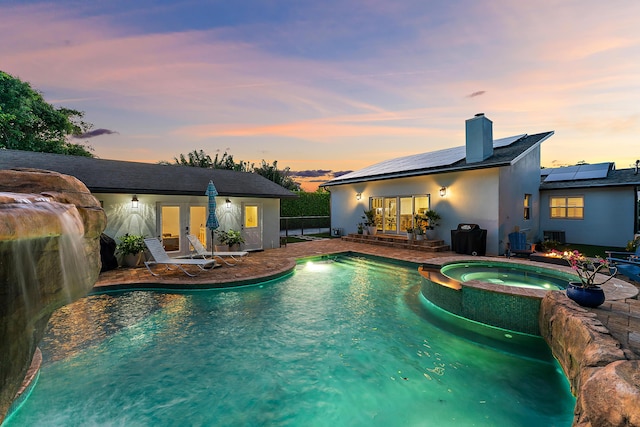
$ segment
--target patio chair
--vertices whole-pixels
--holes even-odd
[[[159,240],[155,238],[146,238],[144,242],[149,252],[153,258],[153,260],[144,262],[145,265],[150,273],[154,276],[159,276],[159,274],[153,272],[150,267],[152,265],[164,265],[171,271],[171,266],[175,265],[187,275],[191,277],[195,277],[195,274],[190,273],[182,267],[185,265],[194,265],[203,270],[208,267],[211,268],[218,266],[213,259],[179,259],[169,257]]]
[[[640,282],[640,247],[639,245],[635,252],[628,252],[606,251],[607,259],[613,266],[617,268],[617,272],[636,282]]]
[[[527,257],[532,254],[535,250],[535,245],[531,244],[526,241],[526,233],[519,231],[515,231],[508,235],[509,240],[507,249],[510,256],[512,254],[518,256],[522,255]]]
[[[216,252],[208,251],[196,236],[188,234],[187,237],[193,250],[191,254],[191,258],[204,258],[202,259],[210,258],[217,259],[229,266],[235,266],[239,262],[244,261],[244,258],[248,255],[247,251]],[[235,262],[227,262],[229,258]]]

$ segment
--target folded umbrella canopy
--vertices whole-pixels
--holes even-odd
[[[210,229],[211,233],[211,238],[212,258],[214,253],[214,231],[219,227],[219,223],[216,214],[216,202],[215,197],[218,193],[214,185],[213,181],[210,180],[205,194],[208,196],[208,215],[206,225],[206,227]]]

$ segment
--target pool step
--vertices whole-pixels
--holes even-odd
[[[353,242],[405,249],[428,252],[441,252],[450,251],[449,245],[446,245],[443,240],[434,239],[426,240],[408,240],[406,236],[401,235],[385,234],[366,235],[364,234],[351,234],[342,237],[342,240]]]

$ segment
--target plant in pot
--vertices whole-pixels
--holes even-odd
[[[554,250],[553,253],[560,254],[577,274],[579,281],[573,282],[569,282],[566,292],[567,296],[581,306],[590,307],[599,307],[605,300],[605,296],[601,286],[615,276],[617,272],[617,268],[609,263],[609,261],[598,256],[591,258],[585,256],[576,250],[561,253]]]
[[[416,225],[414,228],[415,239],[418,240],[424,240],[424,230],[421,225]]]
[[[424,240],[425,236],[425,231],[426,221],[425,217],[421,214],[414,214],[414,225],[413,232],[416,240]]]
[[[412,240],[414,239],[414,228],[410,226],[407,226],[405,230],[407,234],[407,239],[411,241]]]
[[[358,223],[357,226],[357,233],[361,235],[364,233],[364,227],[363,223]]]
[[[441,217],[436,211],[429,209],[423,214],[423,220],[427,223],[425,227],[429,231],[429,238],[435,238],[435,232],[432,231],[440,224]]]
[[[216,231],[217,235],[218,235],[218,239],[222,245],[227,245],[231,251],[235,245],[239,249],[240,244],[245,242],[245,241],[240,231],[231,229],[227,231]]]
[[[377,230],[375,214],[375,210],[374,209],[370,209],[368,210],[363,210],[365,216],[363,216],[364,222],[364,226],[366,226],[368,231],[368,234],[372,235],[376,234]]]
[[[145,236],[141,235],[134,235],[128,233],[118,238],[119,241],[116,246],[116,253],[122,255],[122,265],[128,267],[136,267],[140,263],[142,254],[146,247],[144,242]]]

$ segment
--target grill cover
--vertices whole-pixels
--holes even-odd
[[[452,250],[457,253],[477,256],[478,255],[485,255],[486,251],[486,242],[487,230],[480,228],[478,224],[459,224],[457,229],[451,231],[451,242]]]

